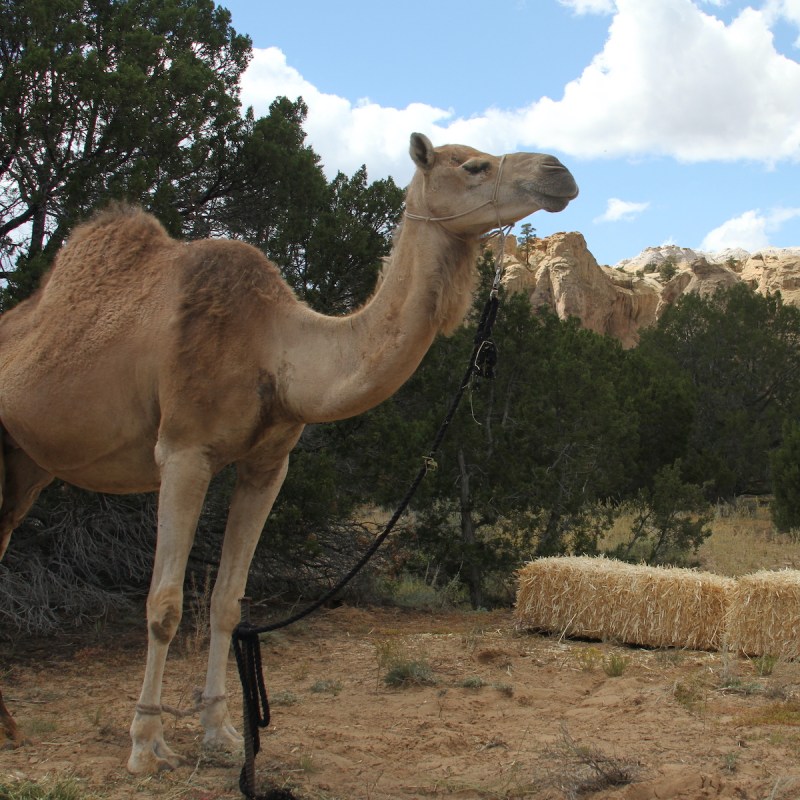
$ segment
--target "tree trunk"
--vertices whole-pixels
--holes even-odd
[[[462,541],[465,553],[464,578],[469,590],[471,605],[473,609],[479,609],[483,606],[482,593],[482,571],[475,552],[475,527],[471,512],[470,479],[464,456],[463,449],[459,448],[458,453],[458,462],[460,473],[460,510]]]
[[[550,512],[547,524],[545,529],[541,536],[536,548],[535,557],[544,557],[558,555],[561,550],[561,532],[560,528],[561,514],[554,508]]]

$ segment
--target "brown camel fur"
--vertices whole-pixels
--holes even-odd
[[[578,193],[572,175],[551,155],[515,153],[498,158],[458,144],[434,148],[425,136],[412,134],[410,153],[417,168],[407,193],[406,218],[399,229],[378,290],[363,308],[347,317],[326,318],[298,302],[273,265],[257,249],[238,241],[208,240],[189,243],[172,240],[153,217],[133,209],[107,211],[74,231],[38,293],[0,318],[0,419],[3,431],[3,493],[0,511],[0,555],[41,489],[55,477],[90,490],[119,493],[160,490],[156,553],[147,607],[148,653],[143,684],[131,728],[130,772],[145,773],[178,765],[182,760],[165,744],[161,720],[161,687],[167,651],[181,618],[184,571],[209,481],[225,465],[235,463],[237,475],[211,607],[211,641],[201,720],[208,746],[240,747],[224,697],[229,643],[256,543],[287,471],[288,457],[306,424],[347,418],[367,410],[393,394],[413,373],[438,332],[457,327],[470,304],[479,237],[496,226],[510,224],[539,209],[561,211]]]

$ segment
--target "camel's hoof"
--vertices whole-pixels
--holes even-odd
[[[226,723],[216,728],[206,731],[203,741],[203,748],[210,750],[220,750],[229,753],[238,753],[242,751],[244,742],[242,737],[231,724]]]
[[[186,763],[185,759],[173,751],[161,740],[134,746],[127,764],[128,772],[134,775],[154,774],[159,772],[173,770]]]
[[[25,745],[29,744],[29,740],[24,737],[16,731],[14,736],[7,736],[2,735],[2,731],[0,731],[0,750],[12,750],[17,749]]]

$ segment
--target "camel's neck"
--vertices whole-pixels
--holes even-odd
[[[293,339],[284,343],[280,380],[288,409],[306,422],[320,422],[348,418],[373,407],[392,395],[415,371],[439,331],[450,332],[461,322],[471,302],[477,251],[477,239],[470,242],[454,239],[438,225],[419,221],[407,221],[396,235],[392,253],[383,273],[378,290],[362,309],[346,317],[325,317],[302,307],[298,323],[286,332]]]

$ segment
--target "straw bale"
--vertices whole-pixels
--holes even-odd
[[[731,593],[731,597],[726,623],[728,646],[750,656],[770,655],[790,660],[800,660],[800,571],[790,570],[762,571],[740,577]]]
[[[602,557],[551,557],[530,562],[518,572],[518,588],[515,616],[517,627],[550,632],[573,637],[616,641],[629,644],[656,647],[682,647],[694,649],[716,649],[721,645],[731,579],[695,570],[634,565]]]

